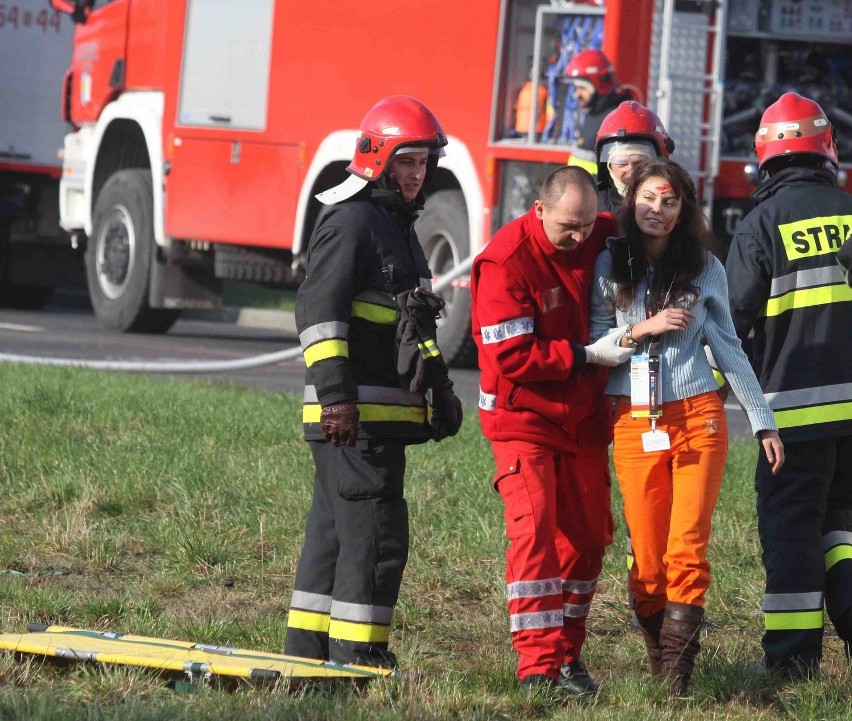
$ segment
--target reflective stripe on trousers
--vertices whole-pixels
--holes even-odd
[[[504,517],[509,544],[506,554],[507,597],[513,644],[519,655],[517,672],[520,679],[533,674],[545,674],[556,678],[563,662],[577,660],[585,638],[585,622],[601,568],[605,546],[611,541],[612,527],[607,449],[578,455],[555,451],[525,442],[492,442],[497,468],[493,483],[504,501]]]
[[[296,576],[289,617],[285,652],[291,655],[370,665],[387,665],[392,612],[397,600],[408,551],[408,525],[407,506],[403,496],[403,478],[405,467],[405,448],[399,444],[377,444],[361,440],[354,448],[319,442],[310,442],[316,468],[312,505],[307,519],[305,541]]]
[[[766,570],[766,592],[763,604],[765,627],[762,643],[769,665],[803,664],[811,667],[819,664],[821,657],[824,619],[822,604],[844,641],[852,639],[852,629],[847,618],[852,607],[852,458],[852,437],[785,444],[785,465],[774,477],[764,455],[759,452],[756,473],[758,522],[764,566]]]

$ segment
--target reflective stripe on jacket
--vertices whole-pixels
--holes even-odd
[[[744,340],[754,328],[752,361],[768,403],[774,413],[784,441],[804,441],[852,434],[852,302],[852,288],[846,285],[835,255],[852,230],[852,196],[834,187],[834,177],[828,171],[789,167],[773,176],[754,193],[759,205],[741,222],[726,261],[732,315],[739,338]]]
[[[425,397],[402,390],[397,371],[395,336],[400,313],[392,294],[426,284],[431,277],[425,257],[411,226],[415,217],[386,192],[379,192],[380,201],[370,200],[370,187],[352,200],[335,205],[313,235],[308,249],[306,278],[297,294],[296,321],[306,365],[306,386],[303,410],[303,424],[306,441],[324,439],[319,423],[321,406],[356,399],[360,413],[360,437],[420,443],[430,438]]]
[[[480,418],[484,435],[493,441],[525,440],[558,450],[572,450],[589,445],[608,444],[612,435],[610,403],[603,398],[607,370],[597,366],[576,367],[571,343],[589,343],[589,301],[595,259],[606,237],[617,232],[616,222],[608,215],[600,215],[591,236],[573,253],[558,251],[545,235],[541,222],[533,210],[501,229],[474,262],[471,279],[473,335],[479,352],[480,378]]]

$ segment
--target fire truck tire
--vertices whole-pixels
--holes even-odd
[[[468,213],[462,192],[455,190],[441,190],[429,196],[424,209],[416,224],[415,228],[433,274],[438,278],[468,257],[470,252]],[[438,329],[438,342],[446,362],[454,367],[475,367],[477,357],[476,348],[471,335],[471,296],[468,288],[450,287],[439,292],[447,304]]]
[[[151,172],[143,169],[127,169],[116,172],[106,182],[96,201],[92,237],[87,245],[85,264],[90,298],[97,318],[103,327],[124,332],[164,333],[169,329],[178,317],[179,310],[150,308],[148,301],[149,283],[156,250],[153,226],[153,193]]]

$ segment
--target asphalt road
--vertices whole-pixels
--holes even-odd
[[[275,392],[290,392],[301,394],[304,380],[304,363],[295,349],[299,346],[292,314],[268,311],[233,310],[220,314],[185,314],[166,335],[117,334],[100,328],[91,310],[79,301],[61,297],[41,311],[0,309],[0,350],[5,354],[72,359],[84,361],[163,362],[231,361],[292,349],[295,357],[289,360],[256,368],[208,373],[164,374],[169,377],[210,378]],[[456,391],[466,407],[475,408],[478,402],[478,371],[454,369],[452,373]],[[730,436],[751,436],[746,416],[732,397],[727,403]]]

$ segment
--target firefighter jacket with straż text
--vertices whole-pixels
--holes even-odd
[[[307,257],[307,275],[297,294],[296,321],[306,366],[306,382],[303,410],[305,440],[324,440],[320,424],[321,406],[356,399],[360,415],[359,438],[419,444],[431,438],[424,395],[403,389],[398,376],[395,337],[400,314],[393,295],[429,283],[431,273],[412,226],[415,216],[396,194],[371,184],[352,199],[333,206],[310,240]]]
[[[775,415],[783,441],[792,442],[852,435],[852,290],[845,283],[835,256],[852,229],[852,196],[836,188],[833,174],[827,171],[793,167],[779,171],[753,193],[758,205],[740,222],[726,261],[732,315],[737,334],[743,341],[754,328],[752,362],[766,398]]]
[[[595,260],[607,236],[617,234],[617,224],[609,215],[599,215],[592,235],[572,253],[555,249],[533,209],[500,230],[475,260],[471,278],[473,334],[479,351],[480,379],[480,418],[484,436],[494,441],[528,441],[551,449],[572,451],[609,444],[612,436],[611,407],[602,394],[608,374],[605,368],[576,362],[571,343],[586,345],[589,341],[590,294]]]

